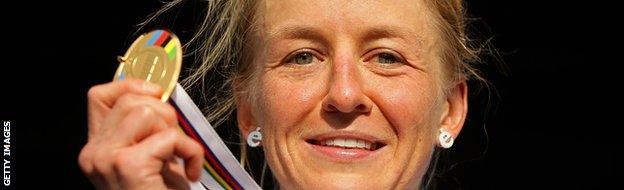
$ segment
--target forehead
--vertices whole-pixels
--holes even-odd
[[[340,0],[321,0],[317,1],[301,0],[265,0],[263,9],[260,13],[264,20],[263,24],[265,31],[269,38],[282,37],[288,37],[293,34],[299,35],[306,34],[312,34],[315,30],[319,33],[332,34],[341,34],[345,33],[349,34],[364,33],[375,35],[395,35],[401,37],[408,37],[429,38],[432,24],[428,11],[421,0],[360,0],[356,1]]]

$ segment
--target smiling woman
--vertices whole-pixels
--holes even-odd
[[[183,83],[188,87],[200,86],[212,100],[207,118],[218,125],[235,112],[242,143],[254,132],[262,134],[261,147],[267,162],[281,189],[425,189],[428,183],[425,177],[437,147],[449,148],[461,131],[467,112],[467,80],[474,78],[481,79],[469,63],[476,58],[476,52],[471,49],[464,33],[464,12],[461,0],[332,1],[272,0],[254,1],[233,0],[229,1],[209,1],[205,19],[192,41],[202,60],[194,72]],[[175,117],[171,107],[156,100],[159,91],[137,81],[127,80],[96,86],[90,92],[90,131],[89,142],[81,153],[81,166],[96,186],[108,188],[159,187],[174,186],[185,179],[196,180],[200,166],[194,162],[201,153],[197,144],[168,127],[175,124]],[[186,169],[167,160],[173,154],[189,160]],[[125,172],[120,165],[133,163],[143,172]],[[125,141],[119,137],[113,137],[106,134],[117,134],[134,139],[131,143],[110,143]],[[214,75],[224,76],[226,80],[212,85]],[[111,150],[120,154],[101,155]],[[181,1],[174,1],[166,7],[171,7]],[[93,158],[104,158],[93,164]],[[157,147],[168,151],[153,151]]]

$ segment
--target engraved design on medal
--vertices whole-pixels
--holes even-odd
[[[142,79],[160,85],[164,91],[160,101],[166,102],[175,87],[180,73],[182,58],[182,52],[181,45],[178,38],[173,34],[164,30],[156,30],[142,35],[134,41],[123,57],[118,57],[120,65],[115,75],[115,80],[122,80],[128,77]]]

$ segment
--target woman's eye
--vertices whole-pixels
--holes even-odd
[[[377,62],[383,64],[393,64],[399,62],[398,58],[395,56],[391,54],[387,53],[379,53],[377,57]]]
[[[294,64],[304,65],[309,64],[313,62],[315,58],[314,57],[311,53],[306,52],[302,52],[297,54],[288,62],[296,63]]]

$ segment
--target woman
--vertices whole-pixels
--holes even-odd
[[[467,112],[467,79],[480,78],[469,64],[477,56],[468,44],[464,32],[464,12],[461,0],[333,1],[271,0],[257,1],[240,1],[209,1],[207,18],[194,39],[204,60],[195,73],[186,80],[187,84],[202,85],[213,77],[212,73],[225,74],[226,85],[206,85],[225,87],[209,91],[217,100],[207,117],[212,121],[223,122],[234,108],[242,140],[255,130],[262,132],[261,147],[270,168],[282,189],[418,189],[426,185],[425,175],[437,147],[448,148],[461,131]],[[162,189],[182,185],[199,177],[202,152],[200,146],[177,130],[175,113],[170,105],[157,101],[162,89],[138,80],[123,80],[95,86],[89,92],[89,141],[82,150],[79,161],[82,168],[96,186],[105,189]],[[174,155],[187,161],[184,167],[170,161]]]

